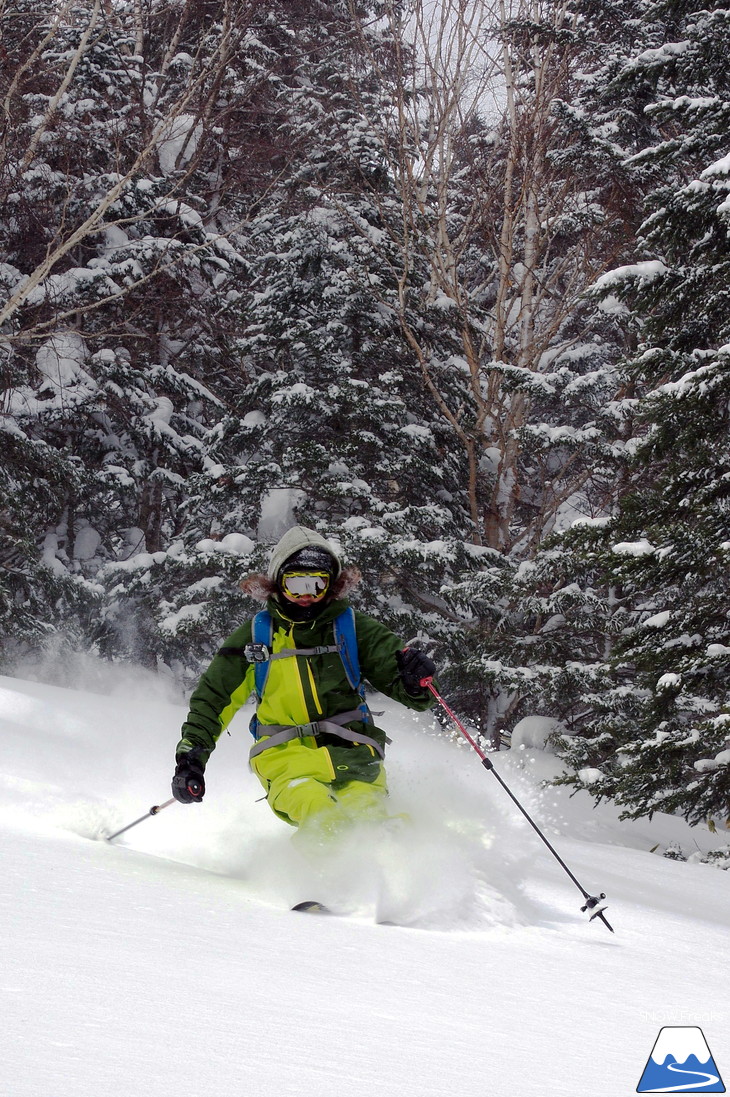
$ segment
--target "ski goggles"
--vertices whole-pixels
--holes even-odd
[[[281,578],[281,587],[284,594],[290,598],[297,600],[303,597],[311,597],[316,600],[320,599],[326,594],[330,584],[330,576],[327,572],[313,571],[285,571]]]

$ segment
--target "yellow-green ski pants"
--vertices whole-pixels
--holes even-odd
[[[375,780],[371,782],[357,780],[335,783],[336,775],[330,755],[326,747],[318,747],[313,737],[295,740],[273,747],[256,756],[250,764],[267,792],[267,801],[274,812],[285,821],[297,827],[316,826],[325,831],[337,829],[346,823],[364,819],[375,820],[387,818],[386,802],[387,794],[386,774],[382,764]]]

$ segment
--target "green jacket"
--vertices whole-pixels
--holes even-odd
[[[258,714],[261,724],[300,725],[356,709],[362,700],[349,684],[339,653],[329,653],[273,661]],[[248,620],[224,642],[223,649],[235,649],[235,654],[217,654],[201,678],[191,698],[190,711],[177,747],[177,756],[194,751],[202,764],[206,763],[220,736],[238,710],[254,692],[254,670],[242,652],[252,639],[252,620]],[[433,700],[430,694],[412,696],[407,693],[398,672],[396,653],[404,648],[403,641],[375,619],[356,610],[355,619],[361,674],[374,688],[410,708],[420,711],[428,709]],[[281,605],[270,598],[267,607],[274,621],[273,649],[324,646],[333,644],[333,621],[350,603],[346,597],[327,604],[312,622],[294,623],[287,618]],[[364,731],[384,747],[387,735],[379,727],[353,721],[347,727]],[[336,749],[362,751],[362,747],[343,746],[343,740],[336,740]]]

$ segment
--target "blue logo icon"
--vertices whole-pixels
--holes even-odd
[[[660,1031],[637,1088],[637,1093],[726,1093],[725,1088],[702,1030],[698,1027],[663,1027]]]

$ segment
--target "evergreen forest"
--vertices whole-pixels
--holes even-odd
[[[188,690],[227,635],[256,608],[237,583],[265,565],[271,546],[295,521],[318,529],[364,574],[356,603],[435,658],[443,693],[494,750],[532,713],[552,719],[552,748],[568,763],[564,782],[615,801],[628,818],[664,811],[725,828],[730,808],[730,7],[680,0],[41,0],[0,0],[0,670],[71,684],[82,656],[146,667]]]

